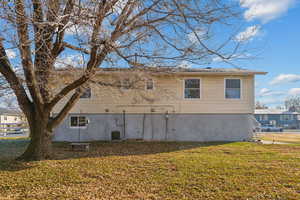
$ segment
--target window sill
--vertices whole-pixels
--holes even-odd
[[[86,129],[87,127],[88,126],[80,127],[71,127],[71,126],[68,128],[73,129]]]
[[[194,101],[201,100],[201,98],[183,98],[183,100],[184,100],[191,101],[189,100]]]

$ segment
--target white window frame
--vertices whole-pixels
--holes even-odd
[[[224,78],[224,99],[227,100],[242,100],[243,94],[243,88],[242,90],[243,86],[243,80],[240,78]],[[226,98],[226,80],[240,80],[240,98]]]
[[[202,96],[202,79],[200,78],[184,78],[183,81],[183,99],[186,100],[193,100],[191,101],[196,100],[201,100]],[[200,93],[200,97],[198,98],[185,98],[185,88],[186,90],[185,85],[185,81],[187,80],[191,80],[194,79],[199,80],[200,88],[199,86]]]
[[[146,79],[145,80],[145,90],[147,91],[151,91],[155,90],[155,83],[154,79],[150,78]],[[152,89],[148,89],[147,86],[147,81],[148,81],[151,80],[152,82],[152,87],[153,85]]]
[[[86,129],[88,124],[88,120],[87,116],[81,115],[71,115],[69,118],[69,128],[74,129]],[[73,117],[77,117],[79,122],[79,117],[85,117],[86,122],[85,125],[86,126],[72,126],[71,123],[71,118]]]

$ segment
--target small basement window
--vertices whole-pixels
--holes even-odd
[[[241,97],[241,80],[239,79],[225,79],[225,95],[226,99],[240,99]]]
[[[186,79],[184,83],[184,98],[187,99],[200,99],[200,79]]]
[[[120,131],[112,131],[111,134],[111,139],[114,140],[120,140],[121,138],[121,136]]]
[[[154,83],[153,79],[147,79],[146,82],[146,90],[153,90],[154,88]]]
[[[87,126],[87,118],[84,116],[71,116],[70,119],[70,127],[74,128],[85,127]]]

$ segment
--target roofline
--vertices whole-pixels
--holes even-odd
[[[162,70],[154,68],[145,69],[139,68],[133,69],[135,68],[111,68],[107,69],[103,68],[100,68],[96,70],[96,74],[104,74],[117,73],[136,72],[140,72],[142,71],[148,73],[166,74],[193,75],[264,75],[268,73],[269,72],[259,71],[253,71],[249,70],[241,71],[208,71],[210,70],[204,71],[171,71],[173,70],[168,71],[167,69],[162,69]],[[59,69],[56,71],[61,72],[70,72],[66,69]],[[205,70],[205,69],[206,68],[202,69]]]
[[[194,75],[265,75],[269,72],[253,71],[254,72],[250,71],[251,72],[173,72],[177,74]]]
[[[254,114],[265,114],[263,115],[271,114],[276,115],[287,114],[291,114],[300,115],[300,113],[298,112],[294,112],[284,111],[282,112],[254,112]]]
[[[3,112],[1,113],[0,114],[1,115],[6,115],[15,116],[19,116],[23,114],[21,113],[13,113]]]
[[[240,72],[203,72],[205,71],[199,72],[196,71],[192,72],[184,72],[176,71],[146,71],[148,70],[144,71],[149,73],[166,74],[174,74],[191,75],[265,75],[269,72],[258,71]],[[134,70],[130,71],[98,71],[97,74],[102,74],[115,73],[130,72],[134,72]]]

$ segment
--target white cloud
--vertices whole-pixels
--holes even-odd
[[[280,74],[280,75],[274,78],[270,83],[272,85],[274,85],[286,83],[292,83],[300,81],[300,75],[294,74]]]
[[[82,55],[67,55],[69,56],[58,58],[55,64],[56,69],[57,68],[74,67],[82,67],[84,63],[84,59]]]
[[[114,11],[119,14],[121,14],[122,11],[126,5],[128,1],[129,0],[120,0],[114,5],[113,10]]]
[[[297,0],[240,0],[240,4],[242,7],[247,9],[245,13],[244,14],[245,19],[249,21],[253,20],[254,19],[258,19],[265,23],[269,21],[279,17],[287,11],[296,1]]]
[[[284,92],[278,91],[274,91],[270,89],[266,88],[262,88],[258,93],[259,98],[260,97],[273,96],[280,96],[285,94]]]
[[[257,36],[261,33],[260,30],[260,26],[255,25],[253,26],[247,27],[244,31],[237,34],[235,38],[236,41],[240,42],[244,42],[252,40],[253,38]]]
[[[248,59],[252,57],[252,55],[247,53],[243,54],[238,54],[226,55],[222,55],[226,58],[224,59],[223,60],[220,56],[216,56],[212,57],[212,62],[223,62],[236,60],[243,59]]]
[[[262,88],[258,93],[259,96],[264,96],[264,95],[269,93],[270,91],[271,93],[271,90],[266,88]]]
[[[6,53],[9,59],[12,59],[16,58],[16,52],[14,50],[10,49],[9,49],[5,51],[7,52]]]
[[[71,25],[66,28],[65,33],[68,35],[84,35],[88,36],[92,35],[92,27],[88,25]]]
[[[202,39],[206,36],[207,32],[205,30],[201,29],[198,29],[188,34],[188,39],[193,43],[197,43],[198,41],[198,36],[201,40]]]
[[[178,67],[185,68],[191,68],[191,64],[190,63],[186,61],[182,61],[178,66]]]
[[[259,99],[259,102],[263,104],[270,105],[282,105],[284,103],[284,99],[282,98],[265,98],[263,99]]]
[[[300,95],[300,88],[293,88],[289,90],[288,94],[293,96]]]
[[[222,62],[223,60],[220,56],[216,56],[212,58],[212,62]]]

